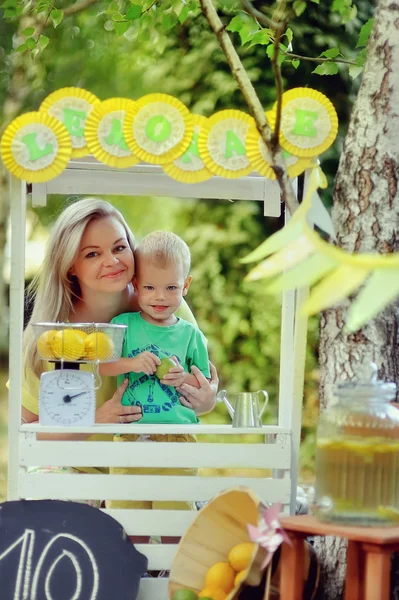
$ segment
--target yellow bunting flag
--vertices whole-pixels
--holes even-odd
[[[247,153],[250,161],[254,169],[261,175],[269,179],[275,180],[276,176],[271,166],[272,158],[270,153],[265,143],[261,137],[255,125],[248,133],[247,142]],[[304,172],[310,166],[311,158],[301,158],[283,150],[282,153],[289,177],[294,178]],[[265,113],[270,126],[274,123],[274,111],[269,111]]]
[[[264,261],[251,270],[245,279],[248,281],[252,281],[273,276],[300,263],[305,258],[306,258],[314,252],[314,247],[311,241],[306,235],[302,235],[297,239],[274,254],[268,259]]]
[[[280,143],[283,149],[293,155],[304,158],[317,156],[326,150],[334,141],[338,130],[338,121],[336,112],[330,100],[318,91],[308,88],[295,88],[283,94],[282,99],[282,109],[280,133]],[[276,104],[271,115],[271,126],[274,127]]]
[[[123,131],[124,122],[127,112],[134,109],[134,101],[123,98],[113,98],[104,101],[97,105],[88,117],[85,128],[85,136],[90,153],[99,161],[112,167],[127,168],[141,161],[137,157],[133,155],[126,143]]]
[[[213,175],[205,165],[199,153],[198,145],[198,141],[201,130],[206,126],[207,120],[204,116],[193,115],[193,133],[190,145],[185,152],[171,163],[164,165],[163,169],[171,178],[184,183],[196,183],[208,180]]]
[[[88,154],[88,149],[84,133],[86,121],[91,112],[100,101],[94,94],[83,89],[74,87],[67,87],[56,91],[50,94],[42,103],[40,107],[40,112],[44,112],[57,119],[65,126],[68,131],[71,138],[72,150],[72,158],[77,158],[82,157]]]
[[[325,177],[320,168],[316,166],[307,181],[304,201],[286,226],[268,239],[241,261],[245,263],[252,262],[268,257],[248,273],[245,279],[249,281],[274,278],[266,286],[266,293],[276,293],[308,285],[313,286],[310,295],[301,308],[303,314],[311,315],[340,302],[349,296],[364,284],[363,288],[350,307],[346,327],[346,331],[356,331],[399,295],[399,254],[380,255],[376,254],[350,254],[324,241],[307,223],[312,197],[317,187],[326,185]]]
[[[399,294],[399,268],[393,269],[379,269],[373,272],[351,307],[346,325],[347,331],[355,331],[384,308],[388,304],[394,300]]]
[[[200,155],[206,166],[213,174],[228,178],[237,178],[247,175],[253,171],[254,169],[248,157],[246,145],[248,136],[250,129],[254,127],[254,120],[249,115],[237,110],[223,110],[213,115],[209,118],[206,126],[201,131],[199,138],[199,149]]]
[[[331,272],[327,274],[325,278],[313,288],[310,296],[305,302],[302,307],[303,313],[311,315],[316,313],[343,300],[358,288],[365,280],[369,274],[369,269],[345,264],[341,264]]]
[[[190,145],[193,134],[193,118],[185,105],[175,98],[166,94],[149,94],[136,101],[133,110],[128,112],[124,124],[124,133],[127,145],[135,156],[144,161],[155,164],[166,164],[173,161],[184,153]]]
[[[3,134],[1,142],[1,157],[7,169],[18,178],[33,183],[41,183],[52,179],[60,174],[66,166],[71,156],[71,143],[69,134],[65,126],[56,119],[45,113],[37,112],[29,112],[12,121]]]

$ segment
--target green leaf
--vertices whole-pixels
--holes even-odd
[[[15,52],[24,52],[27,48],[26,42],[23,43],[19,45],[19,46],[15,48]]]
[[[118,2],[116,1],[112,1],[109,5],[105,12],[105,14],[111,14],[111,15],[119,10]]]
[[[36,8],[36,13],[38,14],[42,12],[48,11],[51,5],[51,0],[40,0],[37,5]]]
[[[162,32],[166,32],[174,28],[178,21],[178,20],[177,16],[173,13],[167,13],[162,16],[161,22]]]
[[[142,10],[140,6],[138,5],[132,5],[128,10],[125,16],[126,19],[132,21],[140,18],[142,14]]]
[[[270,42],[271,34],[271,30],[269,29],[262,29],[258,31],[257,31],[252,34],[251,35],[249,40],[250,42],[250,46],[248,47],[252,47],[256,45],[268,45]]]
[[[46,48],[50,41],[50,40],[47,36],[43,35],[41,35],[38,40],[38,43],[41,51],[42,51]]]
[[[259,30],[259,26],[253,18],[248,15],[241,12],[232,19],[226,29],[233,32],[238,32],[240,36],[242,46],[243,45],[252,39],[255,33]]]
[[[17,11],[16,8],[12,7],[8,7],[10,8],[5,9],[3,14],[4,18],[11,18],[17,15]]]
[[[31,50],[31,51],[30,55],[32,60],[35,61],[37,57],[40,52],[40,50],[36,47],[35,49]]]
[[[296,70],[300,64],[300,60],[296,59],[293,59],[291,62],[292,65]]]
[[[35,28],[33,27],[28,27],[22,31],[22,34],[27,37],[31,36],[35,31]]]
[[[372,18],[371,18],[363,25],[360,31],[359,36],[358,43],[357,41],[356,48],[358,48],[363,46],[367,46],[367,45],[372,28],[374,23],[374,19]]]
[[[362,72],[364,67],[362,66],[354,65],[350,65],[348,72],[349,72],[349,75],[352,79],[353,80],[357,78]]]
[[[27,48],[32,49],[34,48],[36,44],[35,40],[31,37],[30,37],[28,38],[27,38],[25,43]]]
[[[129,28],[130,27],[130,23],[127,21],[115,21],[114,23],[114,27],[116,32],[118,36],[122,36]]]
[[[11,8],[16,8],[16,0],[6,0],[5,2],[0,5],[2,9]]]
[[[112,21],[117,22],[121,22],[125,20],[124,14],[123,16],[120,12],[114,12],[111,17]]]
[[[183,9],[178,16],[179,23],[182,24],[186,21],[191,11],[191,9],[190,5],[186,4]]]
[[[334,75],[338,73],[338,66],[336,63],[332,62],[324,62],[316,67],[312,72],[321,75]]]
[[[52,21],[54,28],[56,28],[63,20],[64,16],[64,12],[61,10],[57,9],[53,9],[52,11],[51,9],[50,17]]]
[[[320,54],[320,57],[332,58],[336,58],[340,53],[340,52],[339,48],[335,47],[330,49],[329,49]]]
[[[293,36],[293,31],[289,28],[288,27],[285,33],[285,37],[286,36],[288,40],[288,44],[290,44],[292,42]]]
[[[296,15],[297,16],[299,16],[305,11],[306,7],[306,2],[303,0],[294,0],[293,4],[293,8]]]

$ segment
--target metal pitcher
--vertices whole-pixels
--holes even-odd
[[[235,396],[235,404],[234,409],[228,399],[226,390],[221,390],[217,395],[217,401],[224,402],[232,419],[232,423],[233,427],[262,427],[262,422],[261,418],[268,401],[268,393],[263,390],[251,393],[237,393]],[[262,393],[264,397],[264,401],[262,406],[260,409],[260,396]]]

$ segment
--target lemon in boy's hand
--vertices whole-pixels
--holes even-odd
[[[155,372],[156,377],[161,380],[168,373],[171,368],[176,366],[176,363],[169,357],[165,357],[161,359],[161,363],[157,368]]]
[[[227,593],[228,593],[233,589],[234,585],[235,573],[232,567],[229,563],[225,562],[219,562],[212,565],[207,572],[205,579],[205,589],[220,589]]]
[[[39,355],[43,358],[50,359],[55,358],[51,345],[53,339],[57,332],[57,330],[48,330],[43,332],[40,336],[37,341],[37,348]]]
[[[100,360],[104,361],[108,360],[113,357],[114,351],[114,345],[112,340],[105,332],[97,331],[90,334],[85,338],[84,343],[85,350],[84,357],[89,360]]]
[[[254,551],[255,545],[253,542],[247,542],[236,545],[232,548],[228,555],[228,561],[233,569],[238,572],[245,570],[249,565]]]
[[[201,598],[201,600],[223,600],[227,597],[227,593],[222,589],[218,588],[205,588],[199,593],[198,598]]]
[[[60,358],[71,361],[78,360],[84,355],[84,342],[81,336],[72,329],[66,329],[62,330],[58,330],[51,341],[51,349],[55,358]]]
[[[172,600],[197,600],[198,596],[193,590],[185,589],[178,589],[173,593]]]

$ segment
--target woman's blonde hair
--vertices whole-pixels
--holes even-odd
[[[87,226],[91,221],[107,217],[114,217],[119,221],[126,231],[126,238],[133,252],[135,248],[135,241],[134,237],[121,213],[108,202],[95,198],[90,197],[73,202],[60,214],[53,227],[46,248],[45,257],[38,274],[29,287],[28,298],[34,302],[34,307],[28,324],[24,333],[23,345],[24,363],[26,370],[30,370],[37,374],[41,372],[41,362],[38,355],[33,329],[30,324],[36,322],[64,322],[70,319],[70,314],[74,309],[74,298],[80,298],[80,287],[77,278],[70,275],[69,271],[76,259],[79,249],[82,237]]]

